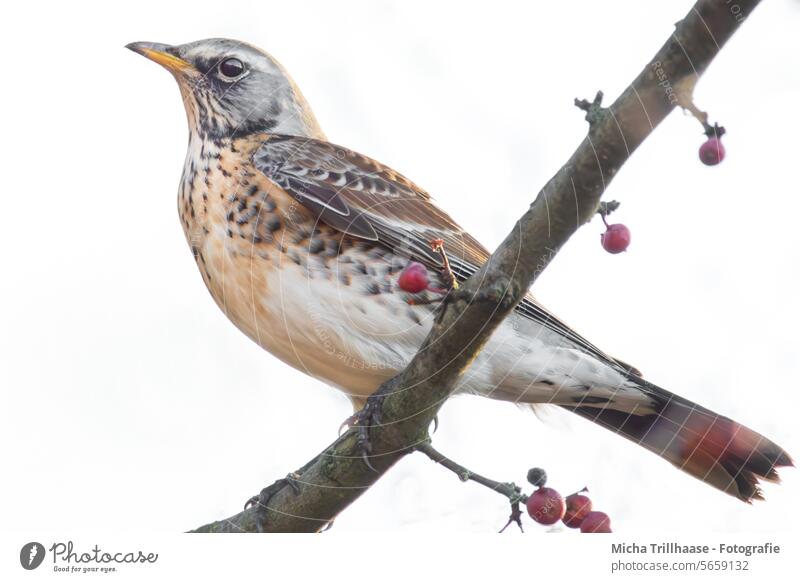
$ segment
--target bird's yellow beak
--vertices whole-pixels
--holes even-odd
[[[159,64],[172,72],[180,72],[195,69],[192,65],[186,61],[174,55],[171,51],[172,47],[166,44],[146,42],[136,42],[126,45],[127,48]]]

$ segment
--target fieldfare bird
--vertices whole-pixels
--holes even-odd
[[[188,117],[189,143],[178,194],[179,218],[200,273],[215,302],[242,332],[283,362],[348,394],[357,408],[386,380],[404,369],[431,329],[433,313],[443,296],[434,289],[412,294],[397,286],[398,274],[412,261],[424,264],[432,274],[432,287],[447,288],[449,276],[441,270],[443,259],[429,244],[441,238],[455,278],[465,279],[488,259],[488,251],[435,205],[428,194],[404,176],[373,159],[327,141],[309,105],[284,68],[268,54],[243,42],[212,38],[177,46],[140,42],[127,47],[165,67],[177,80]],[[695,477],[741,500],[760,499],[759,480],[778,481],[775,467],[793,464],[788,454],[776,444],[752,430],[644,380],[635,369],[601,351],[528,296],[497,330],[456,390],[516,403],[557,405],[627,437]]]

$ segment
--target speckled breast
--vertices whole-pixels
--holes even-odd
[[[178,199],[180,219],[193,254],[204,281],[216,303],[238,328],[268,351],[290,365],[357,396],[370,394],[381,382],[403,368],[424,337],[431,306],[414,307],[396,285],[396,276],[408,261],[371,242],[356,240],[314,220],[309,211],[249,164],[249,156],[256,144],[246,140],[212,143],[193,138],[190,142]]]

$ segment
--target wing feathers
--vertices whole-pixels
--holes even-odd
[[[489,258],[489,252],[476,240],[467,233],[447,214],[433,204],[428,194],[399,173],[366,156],[328,142],[296,136],[270,135],[256,151],[253,160],[255,167],[315,214],[321,220],[332,227],[356,237],[379,242],[398,254],[438,269],[443,265],[439,253],[430,249],[430,242],[435,239],[444,239],[447,254],[457,278],[466,280]],[[609,364],[627,370],[631,368],[605,354],[550,313],[528,296],[517,306],[518,313],[558,333],[580,349]]]

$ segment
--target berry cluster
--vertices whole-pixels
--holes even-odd
[[[528,513],[533,520],[544,525],[552,525],[561,520],[568,528],[580,528],[581,533],[611,533],[610,518],[605,512],[593,511],[591,498],[583,494],[585,490],[569,495],[564,499],[559,492],[554,489],[545,486],[547,478],[545,471],[535,467],[528,472],[528,481],[537,488],[528,498],[526,504]]]

